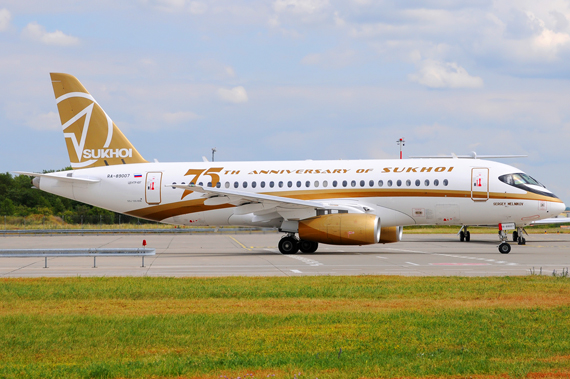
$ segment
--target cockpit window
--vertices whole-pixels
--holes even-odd
[[[522,173],[515,173],[513,174],[508,174],[500,176],[499,180],[509,185],[515,186],[515,187],[528,184],[533,185],[540,186],[544,188],[546,187],[530,176],[526,174]]]

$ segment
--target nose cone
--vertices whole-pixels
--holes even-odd
[[[566,205],[562,202],[552,202],[549,210],[552,215],[551,217],[557,216],[558,215],[564,211],[566,210]]]

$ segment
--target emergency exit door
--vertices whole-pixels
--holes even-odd
[[[487,201],[489,198],[489,168],[472,168],[471,183],[471,196],[472,200],[477,201]]]
[[[147,204],[159,204],[161,201],[161,190],[162,172],[148,172],[146,176],[146,185],[145,196]]]

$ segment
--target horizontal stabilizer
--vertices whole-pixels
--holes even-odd
[[[28,176],[33,177],[47,177],[61,181],[74,183],[72,182],[92,183],[96,183],[100,182],[100,179],[85,178],[69,176],[74,174],[70,173],[69,172],[68,176],[60,176],[52,174],[45,174],[29,172],[14,171],[15,174]]]

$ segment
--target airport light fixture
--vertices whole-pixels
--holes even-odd
[[[397,140],[397,143],[400,147],[400,159],[403,159],[402,152],[402,146],[405,146],[405,142],[404,138],[399,138],[401,139]]]

